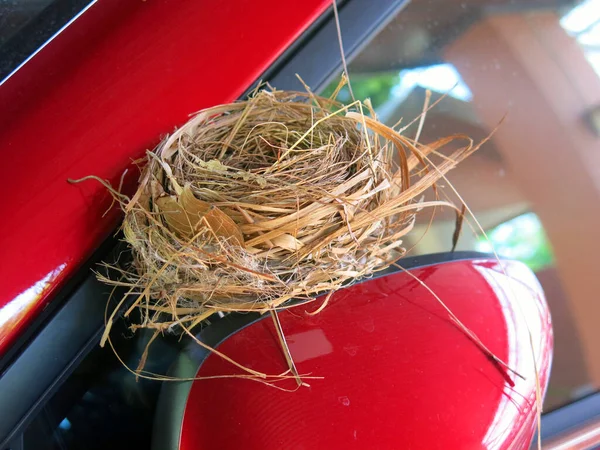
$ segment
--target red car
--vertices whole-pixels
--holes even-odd
[[[342,59],[330,0],[287,2],[269,0],[213,2],[154,0],[127,2],[101,0],[66,7],[59,0],[33,8],[17,2],[5,8],[4,24],[14,25],[1,36],[0,137],[3,159],[0,169],[7,190],[1,224],[0,358],[0,449],[143,448],[167,449],[474,448],[528,448],[537,431],[537,398],[548,387],[553,341],[549,310],[540,284],[526,264],[473,251],[432,253],[415,241],[417,256],[405,258],[401,265],[413,275],[395,269],[335,293],[329,306],[317,316],[280,313],[290,349],[300,371],[314,375],[309,387],[287,392],[246,380],[218,379],[181,382],[136,380],[115,357],[113,349],[99,347],[109,289],[97,281],[91,271],[99,261],[118,258],[127,253],[114,235],[120,217],[115,209],[105,216],[111,197],[97,184],[69,185],[66,180],[94,174],[118,184],[124,169],[197,110],[243,97],[263,80],[280,89],[302,89],[297,74],[318,93],[340,74]],[[469,87],[440,59],[443,46],[427,28],[441,34],[444,25],[455,27],[445,35],[455,38],[479,20],[481,4],[409,6],[402,0],[348,0],[339,4],[339,18],[345,51],[358,95],[370,96],[381,118],[390,121],[425,87],[435,90],[451,78],[459,92],[447,99],[453,110],[435,124],[468,127],[441,133],[480,131],[468,115]],[[287,369],[271,323],[256,315],[232,315],[212,320],[197,336],[242,363],[274,374]],[[153,345],[145,370],[185,379],[235,373],[223,360],[176,336],[167,335]],[[600,400],[593,395],[542,417],[542,436],[546,445],[570,441],[570,433],[600,412]],[[143,333],[132,335],[123,319],[113,333],[114,348],[128,366],[136,368],[147,338]],[[510,370],[492,358],[448,317],[447,312],[415,277],[425,282]],[[384,59],[378,47],[394,60],[383,76],[374,76]],[[391,32],[413,39],[402,47],[389,37]],[[134,184],[136,175],[126,178],[126,189]]]

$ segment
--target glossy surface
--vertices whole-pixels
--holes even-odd
[[[413,270],[480,339],[496,355],[525,377],[521,379],[494,364],[451,320],[429,291],[407,274],[399,273],[362,283],[338,292],[324,311],[317,316],[306,316],[303,307],[279,315],[299,372],[324,378],[305,380],[312,386],[289,393],[249,380],[231,379],[200,380],[193,384],[187,403],[181,434],[181,449],[349,449],[526,449],[533,435],[535,423],[535,374],[531,341],[535,352],[542,390],[547,386],[551,361],[552,336],[549,312],[536,277],[522,263],[506,262],[504,272],[497,262],[480,260],[453,262]],[[225,341],[218,349],[243,365],[270,374],[282,373],[287,369],[271,320],[263,320],[242,330]],[[201,367],[197,376],[233,374],[240,372],[218,357],[212,354]],[[294,388],[293,382],[286,382],[279,387]]]
[[[273,62],[330,4],[330,0],[307,0],[300,2],[283,2],[276,0],[241,0],[224,2],[187,0],[163,0],[141,1],[99,0],[0,86],[0,176],[5,187],[0,225],[0,354],[34,315],[39,312],[60,285],[114,228],[118,217],[115,211],[102,218],[111,201],[108,193],[95,182],[71,186],[66,179],[94,175],[108,179],[115,185],[132,160],[157,144],[159,137],[185,121],[188,115],[202,108],[233,100],[242,94]],[[129,183],[138,177],[133,168]]]

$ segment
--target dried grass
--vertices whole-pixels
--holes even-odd
[[[98,275],[107,284],[125,286],[136,299],[125,314],[139,308],[143,320],[132,327],[191,334],[190,330],[215,312],[246,311],[266,312],[292,305],[292,300],[308,301],[384,269],[404,255],[401,238],[412,230],[416,214],[423,208],[446,206],[460,210],[444,200],[422,201],[422,194],[477,148],[467,136],[455,135],[424,146],[379,122],[368,103],[355,102],[348,106],[310,93],[266,90],[258,91],[248,100],[202,110],[145,157],[138,190],[131,198],[112,190],[125,214],[122,228],[125,240],[132,249],[133,263],[127,267],[113,267],[122,275],[118,280]],[[441,155],[440,148],[457,139],[465,144],[448,156]],[[116,309],[109,319],[103,341],[107,339]]]

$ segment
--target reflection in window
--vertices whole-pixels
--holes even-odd
[[[399,98],[406,98],[412,91],[417,86],[442,94],[448,93],[449,96],[463,101],[470,101],[472,98],[472,94],[468,87],[464,82],[455,67],[450,64],[438,64],[415,69],[403,70],[400,73],[400,83],[394,89],[394,95]]]
[[[600,75],[600,0],[585,0],[577,6],[564,15],[560,22],[563,28],[576,39],[583,49],[586,57],[598,75]]]
[[[403,103],[411,94],[418,87],[442,94],[447,94],[451,97],[466,102],[472,100],[472,94],[454,66],[450,64],[437,64],[413,69],[406,69],[399,72],[359,73],[351,73],[352,88],[356,98],[361,100],[370,99],[374,108],[381,114],[386,110]],[[352,99],[346,86],[338,93],[338,100],[347,103]],[[335,80],[322,94],[327,97],[331,95],[339,80]]]
[[[539,219],[534,213],[526,213],[503,223],[497,226],[487,233],[489,241],[483,236],[478,239],[477,250],[488,253],[494,250],[501,256],[521,261],[528,265],[532,270],[537,271],[554,264],[554,258],[550,245]]]
[[[397,72],[381,72],[372,74],[351,74],[352,89],[356,98],[362,100],[369,98],[376,109],[387,102],[390,98],[394,89],[400,82],[400,74]],[[336,98],[343,103],[347,103],[351,101],[351,97],[347,86],[343,87]],[[321,94],[326,97],[330,96],[338,85],[339,79],[336,78]]]

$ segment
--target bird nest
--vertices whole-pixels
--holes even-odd
[[[198,113],[146,156],[138,189],[131,198],[113,191],[125,214],[121,230],[134,255],[130,267],[118,267],[120,279],[101,277],[106,283],[128,287],[135,300],[128,312],[140,308],[142,320],[132,328],[149,328],[159,332],[167,330],[189,330],[216,312],[247,311],[265,312],[315,298],[318,294],[331,293],[352,282],[384,269],[404,255],[403,237],[413,229],[419,209],[451,204],[441,200],[422,201],[423,194],[477,147],[465,136],[452,136],[424,146],[378,121],[369,103],[354,102],[347,107],[334,100],[300,92],[261,90],[246,100],[210,108]],[[438,149],[456,139],[464,140],[464,145],[443,157]],[[105,333],[107,337],[114,314]]]

